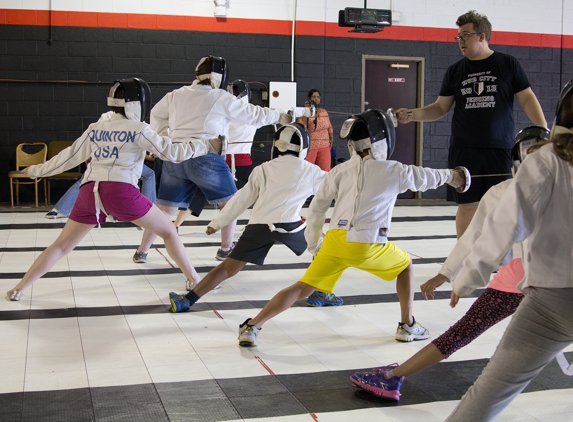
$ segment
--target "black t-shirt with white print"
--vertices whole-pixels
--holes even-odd
[[[439,96],[454,96],[455,102],[450,145],[455,146],[481,148],[512,148],[515,129],[513,113],[514,95],[530,86],[528,79],[522,66],[513,56],[498,52],[494,52],[488,58],[481,60],[471,60],[464,58],[448,68],[445,74]]]

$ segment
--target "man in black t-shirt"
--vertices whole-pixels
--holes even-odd
[[[447,167],[465,166],[473,174],[511,174],[510,152],[515,134],[513,107],[515,97],[533,124],[546,127],[547,123],[540,105],[531,88],[524,70],[518,61],[512,56],[491,50],[488,45],[493,27],[486,16],[471,11],[457,18],[458,35],[455,39],[465,57],[447,69],[438,98],[435,103],[418,109],[397,109],[397,118],[402,123],[417,121],[434,121],[446,116],[455,103]],[[456,231],[459,239],[472,219],[481,198],[490,187],[510,176],[474,178],[468,192],[461,194],[448,187],[448,199],[457,202]]]

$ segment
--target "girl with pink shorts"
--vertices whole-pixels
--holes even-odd
[[[172,143],[169,138],[160,136],[149,128],[145,120],[149,118],[151,95],[147,83],[139,78],[119,80],[111,88],[108,103],[112,111],[104,114],[99,121],[91,125],[72,145],[45,163],[26,168],[22,171],[32,178],[46,177],[63,172],[91,158],[84,176],[77,201],[62,232],[55,242],[42,252],[19,283],[7,293],[7,299],[14,301],[20,300],[22,292],[51,269],[58,261],[69,253],[93,228],[107,220],[131,222],[155,233],[164,239],[166,250],[188,279],[199,283],[200,278],[192,265],[174,226],[166,215],[139,192],[138,184],[146,152],[149,151],[164,161],[179,162],[204,155],[210,152],[223,153],[223,143],[222,139],[198,140],[188,143]]]

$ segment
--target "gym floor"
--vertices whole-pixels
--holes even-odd
[[[394,284],[353,269],[346,270],[335,291],[345,302],[342,307],[310,308],[302,301],[267,323],[259,336],[258,348],[239,348],[237,340],[238,324],[255,315],[276,292],[298,280],[312,260],[307,252],[298,258],[283,245],[274,245],[263,267],[251,265],[200,300],[188,313],[170,314],[168,292],[184,292],[185,280],[159,242],[151,250],[146,264],[134,264],[131,259],[143,233],[131,224],[109,223],[91,232],[80,245],[23,295],[21,302],[0,301],[0,421],[247,421],[254,420],[290,422],[377,421],[443,421],[487,363],[509,321],[502,322],[445,361],[405,380],[400,403],[385,401],[354,387],[348,378],[354,372],[396,362],[401,363],[426,345],[427,341],[400,343],[393,339],[400,313]],[[430,201],[428,206],[396,206],[390,233],[391,240],[412,255],[417,286],[436,274],[455,242],[455,206]],[[0,208],[0,291],[12,289],[43,249],[57,237],[66,220],[46,220],[44,208]],[[573,377],[565,376],[553,361],[505,411],[499,421],[573,421]],[[219,263],[214,258],[220,242],[220,235],[206,236],[204,228],[217,211],[209,209],[185,222],[179,234],[194,265],[202,276]],[[417,293],[414,304],[414,315],[436,338],[464,314],[475,298],[463,298],[455,309],[448,307],[450,285],[440,287],[437,300],[425,301]],[[239,237],[249,215],[240,216],[235,238]]]

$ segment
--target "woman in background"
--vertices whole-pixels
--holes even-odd
[[[324,171],[328,172],[331,167],[331,149],[333,141],[333,129],[327,111],[320,107],[321,95],[317,89],[311,89],[308,94],[308,100],[304,103],[307,108],[313,101],[317,107],[316,116],[311,118],[301,117],[298,121],[306,126],[310,136],[310,148],[307,155],[306,160],[317,165]]]

